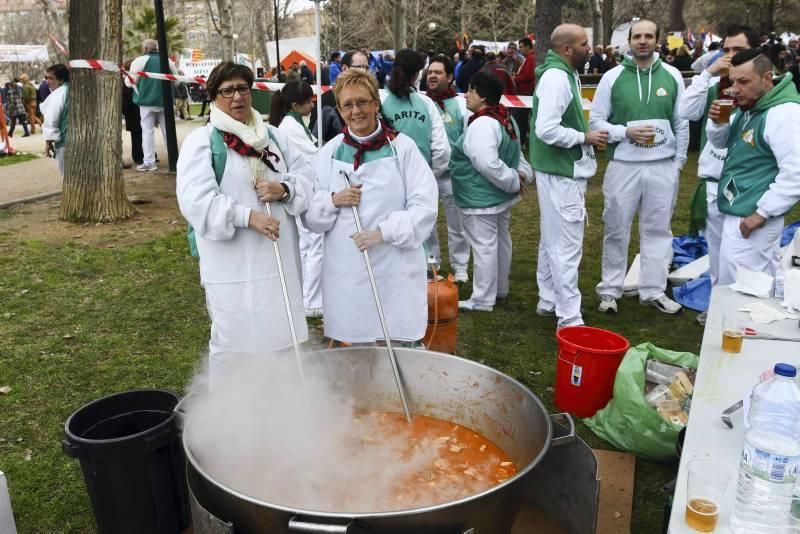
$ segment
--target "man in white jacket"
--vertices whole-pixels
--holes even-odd
[[[125,77],[125,84],[136,89],[133,100],[140,108],[140,118],[142,133],[143,155],[143,164],[136,167],[138,171],[154,171],[158,169],[156,164],[154,132],[155,124],[159,124],[165,146],[167,145],[162,84],[171,82],[139,76],[138,72],[161,72],[157,41],[149,39],[143,42],[144,54],[133,61],[130,68],[131,78]],[[171,73],[177,76],[178,72],[173,62],[169,59],[169,68]]]
[[[596,173],[596,162],[592,144],[603,148],[608,138],[607,130],[589,131],[583,113],[578,69],[582,68],[591,49],[586,32],[582,27],[572,24],[563,24],[554,29],[550,41],[551,47],[544,64],[536,70],[537,85],[534,94],[531,125],[530,160],[535,172],[541,219],[537,277],[539,292],[537,315],[557,315],[559,327],[581,325],[583,321],[580,308],[581,296],[578,286],[578,271],[582,254],[582,246],[586,213],[584,198],[588,179]]]
[[[67,128],[69,85],[69,69],[63,64],[56,64],[46,68],[46,79],[51,92],[47,99],[40,105],[44,118],[42,128],[46,146],[46,153],[56,160],[60,176],[64,177],[64,162],[65,146],[67,139]]]
[[[661,312],[671,314],[679,312],[682,308],[665,294],[672,253],[671,217],[677,194],[679,176],[686,159],[689,137],[688,122],[679,118],[675,109],[685,86],[682,77],[675,68],[662,62],[654,51],[660,34],[657,24],[648,20],[639,20],[632,25],[629,35],[631,55],[624,58],[623,63],[604,74],[595,95],[590,116],[590,130],[608,130],[608,166],[603,180],[604,208],[603,219],[605,227],[603,245],[602,278],[596,289],[601,301],[598,308],[602,312],[616,312],[628,263],[628,248],[633,217],[639,211],[641,266],[639,297],[641,304],[654,306]]]
[[[773,78],[772,64],[760,48],[741,51],[732,58],[730,67],[731,91],[739,109],[729,122],[719,122],[719,105],[716,101],[710,106],[707,127],[708,140],[717,148],[727,147],[727,155],[720,178],[717,201],[723,217],[719,257],[719,284],[730,284],[735,281],[738,267],[774,276],[778,267],[780,238],[782,233],[784,216],[800,199],[800,97],[790,76]]]
[[[731,25],[727,30],[723,45],[723,56],[709,66],[698,75],[694,77],[678,103],[678,113],[682,119],[691,121],[702,120],[702,129],[700,153],[698,162],[699,194],[705,191],[706,211],[704,235],[708,245],[709,271],[712,286],[717,284],[719,272],[719,251],[723,217],[717,206],[717,192],[718,184],[727,152],[727,148],[717,148],[707,141],[706,126],[708,111],[713,101],[723,96],[730,84],[728,74],[732,57],[739,51],[759,47],[759,34],[747,26]],[[697,319],[700,324],[705,324],[706,312],[702,312]]]
[[[447,56],[439,55],[431,59],[427,71],[427,96],[438,106],[450,145],[453,146],[466,129],[471,112],[466,108],[465,98],[457,96],[453,85],[454,75],[454,67],[452,62]],[[456,283],[465,283],[469,280],[467,271],[470,255],[470,246],[464,231],[460,213],[454,198],[450,173],[446,171],[436,178],[440,200],[445,208],[450,266]],[[440,260],[440,250],[437,227],[435,226],[426,244],[429,254],[433,256],[438,264]]]

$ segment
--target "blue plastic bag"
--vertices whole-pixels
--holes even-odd
[[[797,229],[800,228],[800,220],[793,223],[784,227],[781,238],[780,246],[782,247],[786,246],[790,243],[794,236]]]
[[[698,278],[685,283],[685,284],[673,288],[673,297],[676,302],[687,308],[700,312],[704,312],[708,309],[712,287],[709,273],[705,272]]]
[[[692,262],[704,256],[708,253],[708,246],[705,239],[702,235],[696,236],[682,235],[673,238],[672,246],[673,252],[673,264],[676,269]]]

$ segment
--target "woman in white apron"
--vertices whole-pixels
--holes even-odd
[[[316,179],[313,199],[302,220],[309,229],[324,235],[323,282],[323,300],[325,304],[324,332],[327,337],[346,343],[373,343],[384,338],[371,289],[362,251],[368,248],[391,340],[414,343],[423,338],[427,323],[427,299],[426,264],[422,244],[430,234],[437,215],[438,191],[432,172],[411,138],[390,129],[386,123],[378,119],[380,100],[376,81],[370,74],[359,69],[349,69],[340,75],[334,88],[338,108],[346,124],[345,131],[330,141],[319,151],[312,164]],[[352,207],[357,205],[363,230],[357,233]]]
[[[301,156],[309,165],[317,151],[316,139],[306,126],[304,119],[310,115],[313,107],[313,91],[306,81],[293,81],[285,84],[283,88],[273,94],[270,113],[270,124],[278,128],[280,146],[284,147],[284,153],[291,160]],[[323,306],[321,280],[322,276],[322,236],[306,229],[298,217],[297,225],[302,266],[304,304],[306,317],[321,317],[323,312]]]
[[[181,212],[194,229],[200,260],[201,285],[205,288],[207,308],[212,322],[209,346],[209,366],[212,379],[225,363],[235,361],[234,355],[268,353],[291,347],[292,341],[272,241],[279,243],[291,304],[293,319],[299,341],[305,341],[308,336],[303,310],[297,230],[294,218],[305,210],[310,198],[312,181],[309,168],[302,157],[288,158],[278,144],[275,129],[264,123],[260,114],[251,107],[252,70],[245,66],[226,62],[216,66],[208,78],[207,89],[211,102],[210,125],[191,132],[182,145],[177,167],[177,196]],[[265,201],[270,203],[272,215],[267,215]]]

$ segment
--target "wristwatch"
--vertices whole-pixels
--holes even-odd
[[[280,200],[284,201],[288,199],[290,195],[290,190],[287,184],[283,182],[280,183],[284,190],[284,193]]]

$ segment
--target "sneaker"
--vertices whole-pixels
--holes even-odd
[[[616,313],[618,310],[616,299],[613,295],[606,294],[602,294],[600,297],[600,303],[598,307],[598,311],[605,313],[609,313],[611,312]]]
[[[542,305],[537,305],[536,312],[537,315],[544,317],[554,317],[556,314],[554,309],[551,310],[541,306]]]
[[[474,311],[493,312],[493,306],[489,306],[481,305],[475,303],[471,300],[459,301],[458,304],[458,309],[465,311]]]
[[[454,282],[459,283],[465,283],[469,281],[468,273],[466,268],[456,268],[454,275]]]
[[[156,164],[150,165],[143,164],[138,166],[137,165],[136,170],[142,172],[149,172],[158,170],[158,168]]]
[[[655,299],[640,302],[645,305],[649,305],[654,307],[663,313],[670,314],[676,314],[682,310],[682,306],[668,297],[664,293],[661,296]]]
[[[701,312],[695,319],[696,323],[702,326],[706,325],[707,316],[707,312]]]
[[[575,318],[563,321],[559,320],[557,324],[557,331],[562,328],[576,326],[584,326],[585,324],[582,318],[578,317],[579,318]]]
[[[323,316],[323,308],[319,307],[320,308],[305,308],[305,317],[308,318],[318,318]]]

